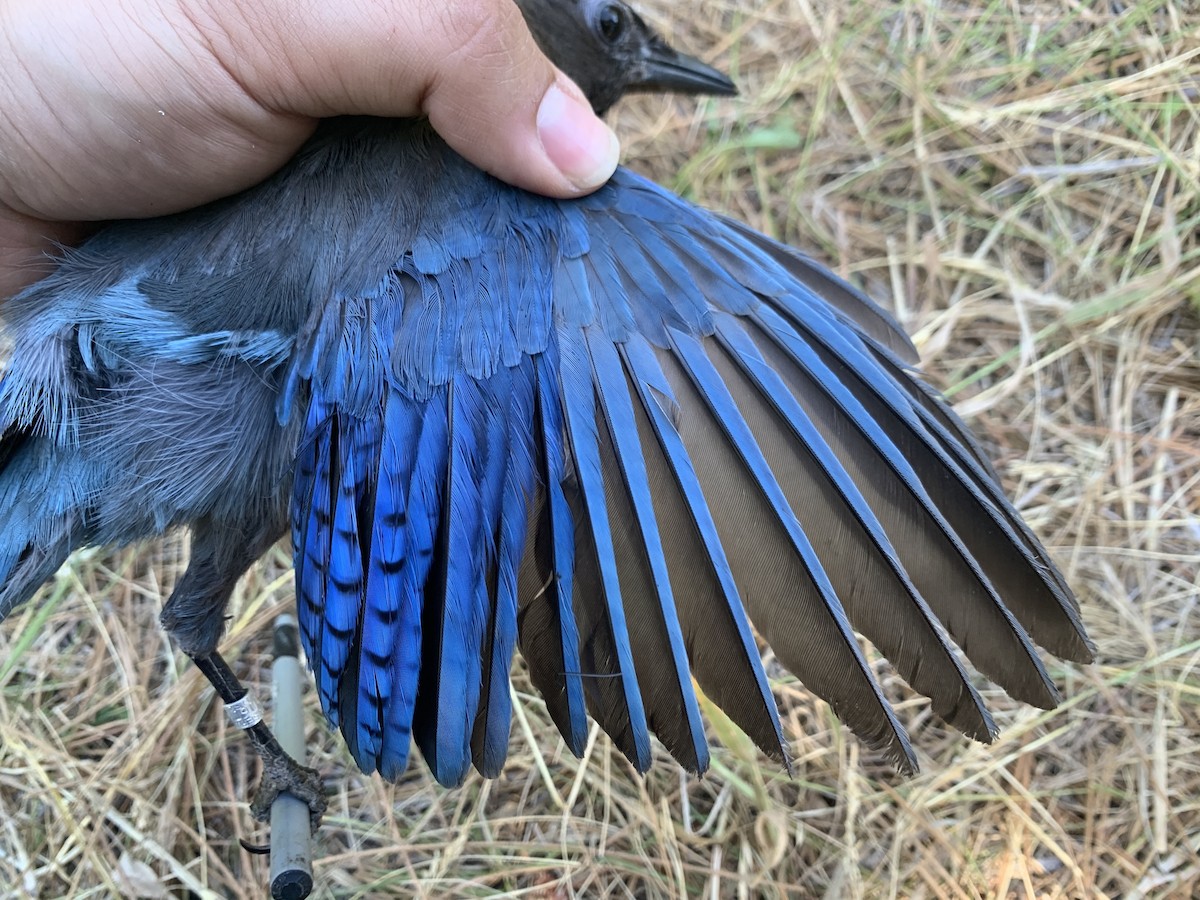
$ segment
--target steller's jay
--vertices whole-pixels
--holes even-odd
[[[239,575],[291,528],[299,623],[323,708],[364,771],[399,777],[414,739],[439,782],[457,785],[471,764],[493,777],[506,759],[510,720],[509,668],[516,645],[571,751],[582,754],[590,713],[640,771],[649,766],[651,731],[688,771],[704,771],[708,755],[692,679],[771,757],[788,756],[754,633],[856,732],[906,772],[916,767],[910,744],[860,650],[855,630],[870,638],[947,723],[984,742],[995,728],[950,641],[1016,699],[1047,708],[1059,699],[1032,642],[1068,660],[1089,661],[1092,652],[1069,587],[1005,495],[981,448],[945,402],[912,373],[916,352],[897,324],[867,297],[808,258],[736,222],[702,210],[623,168],[596,194],[573,201],[548,200],[503,184],[464,162],[421,120],[336,119],[327,122],[289,165],[258,187],[185,214],[109,225],[4,307],[6,336],[15,347],[0,389],[0,618],[31,596],[78,546],[123,544],[187,525],[192,535],[190,563],[161,613],[164,626],[231,704],[245,694],[216,650],[228,597]],[[538,42],[602,110],[633,89],[732,93],[725,76],[670,48],[627,7],[611,0],[519,0]],[[256,813],[282,788],[298,794],[320,815],[319,781],[287,757],[251,712],[240,720],[268,765]]]

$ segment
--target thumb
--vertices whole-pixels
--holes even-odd
[[[365,0],[334,4],[288,0],[251,4],[209,0],[205,7],[210,20],[197,22],[220,61],[259,103],[283,113],[317,117],[344,114],[407,116],[425,114],[445,141],[468,160],[505,181],[542,194],[567,197],[592,190],[607,181],[618,161],[619,147],[615,134],[595,115],[580,89],[542,55],[512,0]]]

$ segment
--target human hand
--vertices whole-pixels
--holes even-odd
[[[341,114],[396,116],[426,115],[440,135],[462,156],[508,182],[555,197],[584,193],[604,183],[618,162],[617,138],[593,113],[582,93],[539,52],[512,0],[352,0],[332,5],[315,0],[124,0],[60,0],[49,15],[42,0],[4,0],[0,10],[0,192],[0,299],[45,274],[48,250],[83,239],[99,220],[167,214],[237,192],[262,180],[286,162],[313,131],[318,118]]]

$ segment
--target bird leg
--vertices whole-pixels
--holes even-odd
[[[195,663],[222,699],[232,722],[244,731],[264,765],[263,780],[251,803],[251,814],[260,822],[269,819],[271,805],[281,792],[288,792],[309,806],[311,825],[316,830],[326,806],[319,774],[289,756],[263,721],[260,708],[215,648],[224,626],[224,611],[235,584],[248,567],[264,553],[283,531],[283,525],[274,520],[258,527],[239,528],[227,522],[201,521],[193,525],[189,565],[163,609],[161,620],[168,633]]]
[[[269,821],[272,804],[281,793],[287,792],[306,804],[310,812],[310,825],[315,832],[327,805],[319,772],[301,765],[285,751],[262,719],[261,710],[251,694],[240,683],[228,665],[217,651],[202,655],[191,655],[192,659],[214,688],[225,704],[227,713],[234,724],[245,732],[264,767],[262,781],[250,804],[251,815],[258,821]]]

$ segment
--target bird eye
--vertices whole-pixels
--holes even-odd
[[[610,43],[615,43],[624,33],[627,23],[627,17],[623,8],[616,4],[607,4],[599,12],[597,22],[599,30],[604,39]]]

